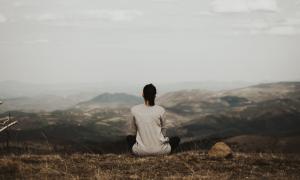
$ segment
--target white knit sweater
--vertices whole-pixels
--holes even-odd
[[[148,106],[144,104],[140,104],[135,106],[131,108],[131,112],[133,116],[129,121],[128,126],[128,135],[136,135],[136,142],[132,148],[134,154],[143,156],[144,155],[156,155],[169,154],[171,151],[171,147],[169,143],[168,144],[169,139],[166,135],[166,125],[165,110],[163,107],[156,105],[152,106]]]

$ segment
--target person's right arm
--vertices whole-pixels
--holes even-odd
[[[137,130],[136,124],[135,121],[136,123],[135,118],[133,114],[132,115],[127,124],[127,135],[131,135],[136,136]]]
[[[162,133],[166,138],[167,134],[167,125],[166,114],[165,110],[164,110],[160,118],[161,124],[161,129]]]

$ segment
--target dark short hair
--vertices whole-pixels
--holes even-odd
[[[146,84],[148,85],[144,86],[143,91],[143,95],[145,100],[148,101],[150,106],[154,106],[155,104],[155,99],[157,91],[156,92],[156,87],[152,84]]]

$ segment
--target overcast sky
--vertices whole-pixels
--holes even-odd
[[[131,0],[4,0],[0,0],[0,80],[15,80],[29,82],[45,83],[68,82],[99,82],[104,81],[113,82],[120,81],[133,83],[150,82],[207,81],[259,81],[300,80],[300,0]]]

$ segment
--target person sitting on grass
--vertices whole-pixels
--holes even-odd
[[[143,93],[144,103],[131,108],[132,117],[129,121],[128,124],[127,141],[129,149],[134,155],[144,156],[147,155],[158,155],[169,154],[173,152],[178,146],[180,141],[180,137],[170,137],[170,138],[166,136],[166,120],[165,116],[166,112],[164,108],[160,106],[155,104],[156,90],[155,86],[152,84],[147,84],[143,89]]]

